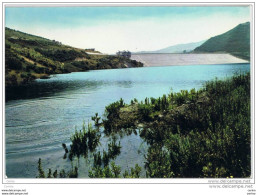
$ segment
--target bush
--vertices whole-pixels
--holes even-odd
[[[148,177],[162,178],[169,177],[185,178],[214,177],[222,178],[227,177],[234,177],[243,178],[251,175],[250,113],[250,73],[243,75],[237,75],[231,78],[224,80],[215,80],[207,83],[203,88],[198,91],[194,89],[189,91],[183,90],[178,93],[171,93],[168,97],[164,96],[159,98],[146,98],[144,102],[138,103],[133,100],[130,105],[125,105],[125,109],[121,110],[121,106],[119,102],[115,102],[107,107],[107,120],[104,121],[105,127],[109,127],[108,134],[112,133],[129,132],[124,121],[127,121],[130,115],[137,115],[130,124],[144,124],[140,132],[140,137],[146,141],[149,146],[146,158],[145,166]],[[123,110],[128,110],[124,117],[122,117]]]
[[[94,152],[97,146],[99,145],[99,141],[101,136],[99,130],[100,129],[94,129],[91,124],[88,124],[87,129],[84,123],[81,130],[79,131],[75,130],[75,133],[72,135],[71,140],[72,144],[70,145],[69,158],[71,161],[75,155],[77,157],[84,156],[86,159],[88,155],[88,152]]]
[[[147,156],[146,169],[149,177],[209,177],[241,177],[249,177],[251,173],[250,156],[250,74],[239,75],[224,81],[217,81],[208,82],[202,92],[208,97],[210,104],[207,106],[201,103],[191,105],[185,112],[179,112],[181,119],[173,115],[174,121],[177,121],[177,130],[174,132],[174,122],[165,121],[167,127],[162,129],[161,122],[155,123],[156,126],[153,125],[142,131],[141,135],[150,145]],[[184,92],[175,96],[176,103],[180,104],[188,98],[196,97]],[[199,123],[193,123],[191,122],[198,119]],[[183,117],[184,122],[179,122]],[[185,125],[185,121],[191,121]],[[193,90],[191,93],[197,94]],[[189,119],[194,116],[194,119]],[[191,115],[190,113],[196,113]]]
[[[148,121],[150,120],[150,113],[152,112],[152,108],[151,105],[141,104],[139,104],[138,107],[138,111],[139,117],[141,120]]]
[[[21,70],[22,68],[22,62],[20,61],[21,60],[15,57],[9,57],[8,59],[7,57],[5,64],[6,62],[6,67],[9,69],[17,70]]]

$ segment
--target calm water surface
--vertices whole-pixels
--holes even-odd
[[[104,112],[105,106],[122,98],[128,103],[135,98],[142,100],[146,97],[158,97],[168,93],[172,90],[176,92],[182,89],[201,88],[205,82],[217,78],[223,78],[232,76],[235,73],[245,72],[250,71],[250,64],[225,64],[223,65],[205,65],[183,66],[152,67],[110,70],[102,70],[86,72],[55,75],[46,80],[38,80],[24,87],[6,91],[7,101],[5,107],[5,116],[6,164],[6,175],[10,178],[33,178],[37,176],[37,162],[40,157],[43,163],[43,167],[46,171],[49,168],[61,170],[63,168],[69,170],[71,165],[69,161],[62,159],[64,152],[61,145],[63,143],[69,144],[69,139],[75,128],[80,129],[82,125],[83,120],[87,122],[97,111],[101,116]],[[139,137],[140,136],[132,135],[121,139],[122,148],[121,155],[116,159],[116,163],[122,167],[122,170],[133,166],[137,163],[143,166],[144,159],[142,154],[146,153],[146,146]],[[90,167],[90,163],[83,159],[79,161],[79,177],[87,177],[88,171]],[[106,146],[107,137],[102,140],[102,147]]]

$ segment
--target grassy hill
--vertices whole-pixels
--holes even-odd
[[[7,28],[5,28],[5,76],[6,86],[14,86],[24,84],[34,80],[37,78],[46,78],[51,74],[66,73],[71,72],[92,70],[101,69],[123,68],[132,67],[141,67],[143,64],[134,60],[127,59],[120,57],[104,55],[88,55],[86,49],[80,49],[65,45],[57,41],[44,38],[28,34]]]
[[[250,22],[246,22],[246,23],[239,24],[239,25],[225,33],[222,34],[211,38],[204,43],[200,46],[195,49],[194,52],[206,52],[210,53],[215,52],[224,52],[229,53],[235,56],[239,57],[243,59],[250,60]]]

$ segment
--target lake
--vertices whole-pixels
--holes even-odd
[[[144,100],[145,97],[157,97],[167,94],[171,91],[177,92],[183,89],[201,88],[205,82],[216,78],[223,79],[231,76],[236,73],[241,73],[250,71],[250,63],[244,63],[240,64],[197,65],[134,68],[126,69],[99,70],[93,71],[54,75],[49,79],[44,80],[40,79],[26,86],[6,90],[5,122],[6,174],[8,178],[35,178],[37,175],[37,162],[40,157],[45,171],[49,168],[53,170],[70,169],[71,165],[68,159],[63,160],[64,151],[61,144],[65,143],[69,145],[71,135],[76,129],[80,129],[84,120],[86,124],[97,111],[101,117],[104,113],[105,106],[122,98],[128,103],[133,99]],[[142,154],[146,153],[146,144],[141,140],[139,136],[132,135],[121,139],[122,146],[121,155],[117,158],[115,162],[122,167],[122,170],[132,167],[137,163],[143,167],[144,158]],[[79,177],[87,177],[88,169],[92,165],[87,161],[82,158],[79,162]],[[104,138],[102,142],[102,148],[106,147],[106,142],[109,138]]]

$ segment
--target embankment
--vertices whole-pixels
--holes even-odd
[[[131,59],[134,60],[141,62],[147,67],[158,66],[162,66],[183,65],[192,65],[211,64],[220,64],[241,63],[250,63],[246,60],[244,60],[236,57],[229,54],[132,54]]]

